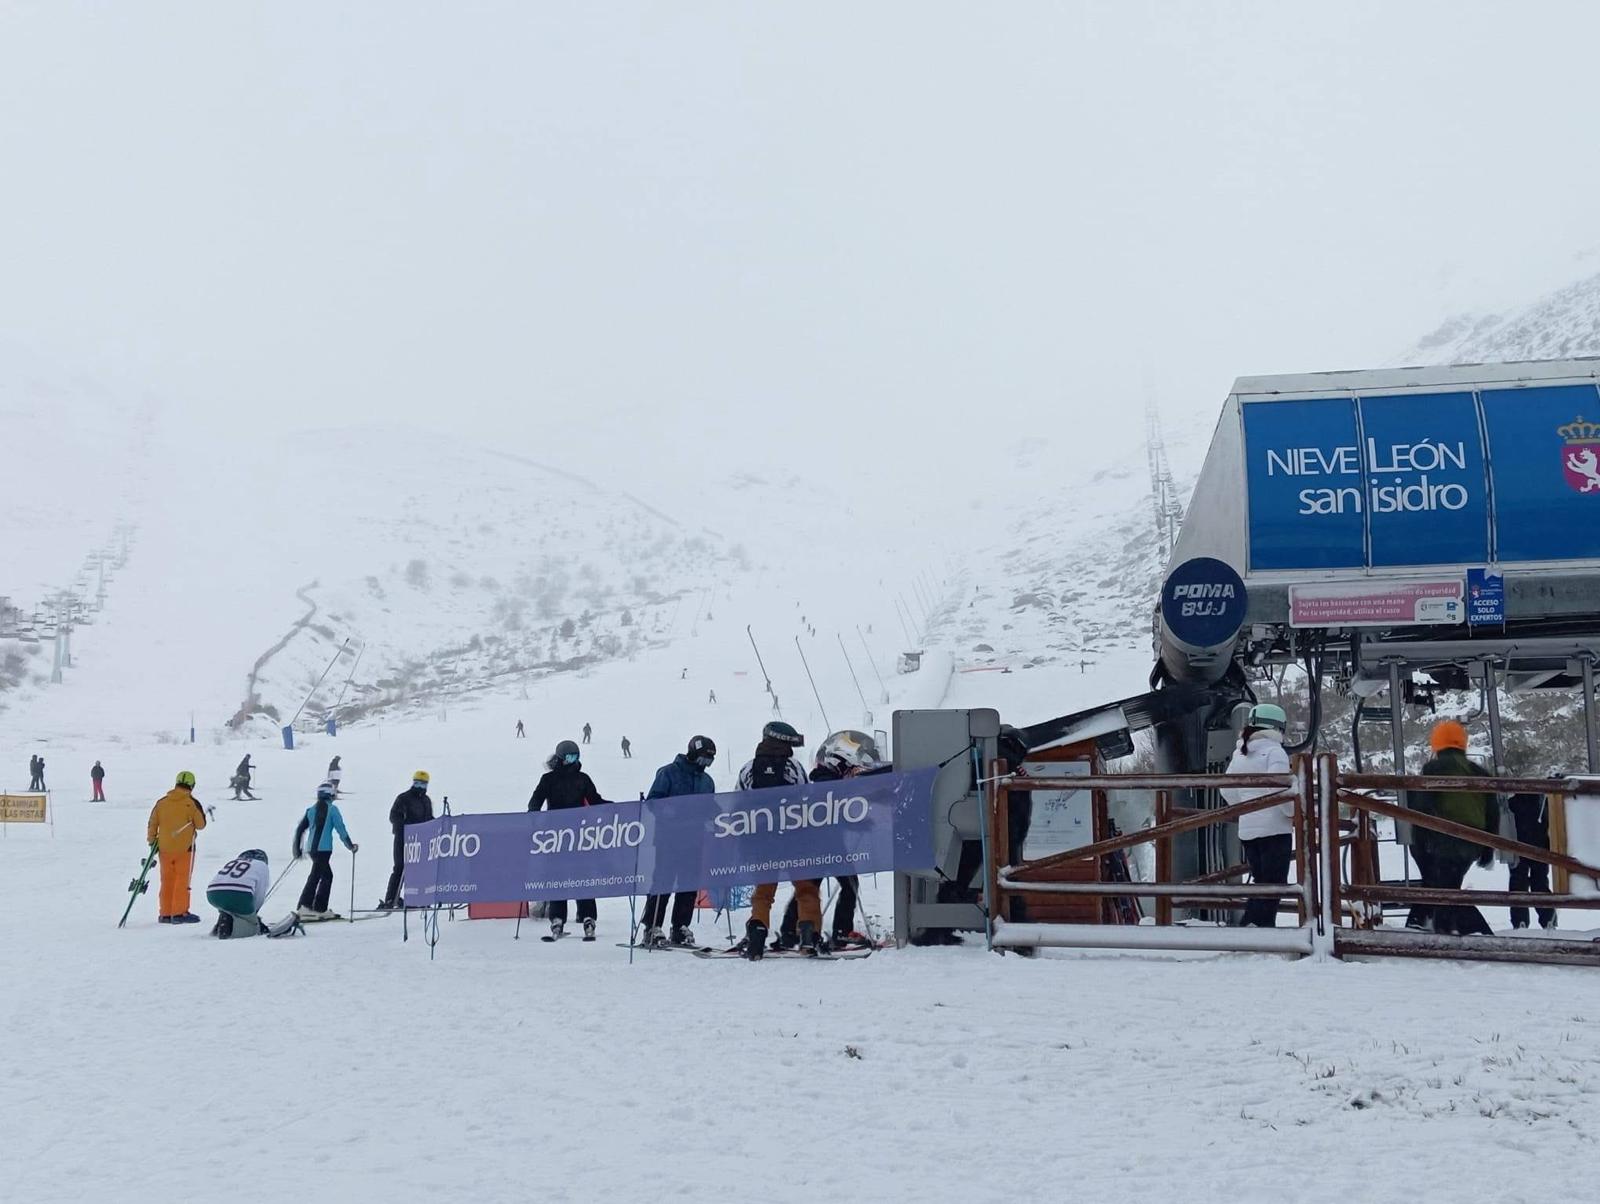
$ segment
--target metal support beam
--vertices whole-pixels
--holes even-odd
[[[1167,927],[1118,925],[1017,923],[995,920],[995,947],[1071,947],[1286,953],[1305,955],[1312,953],[1312,936],[1308,928],[1250,928],[1204,925]]]
[[[1494,661],[1492,657],[1485,657],[1482,662],[1484,685],[1484,694],[1490,730],[1492,763],[1495,776],[1500,776],[1504,770],[1503,744],[1499,704],[1499,692]]]
[[[1391,715],[1391,739],[1393,762],[1392,773],[1403,776],[1407,771],[1404,741],[1401,666],[1398,660],[1388,662],[1389,692]],[[1410,823],[1396,822],[1396,842],[1408,849],[1412,841],[1412,831]],[[1409,807],[1405,791],[1401,791],[1398,797],[1401,807]],[[1406,883],[1410,881],[1409,854],[1406,861],[1405,876]]]
[[[1595,670],[1595,661],[1591,658],[1586,658],[1583,663],[1583,697],[1586,735],[1588,769],[1590,773],[1600,773],[1600,727],[1600,716],[1596,716]]]

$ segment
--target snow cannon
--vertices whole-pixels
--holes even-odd
[[[1168,574],[1161,591],[1157,619],[1157,650],[1161,670],[1170,681],[1208,685],[1224,678],[1233,663],[1235,650],[1248,608],[1247,590],[1238,572],[1229,564],[1211,557],[1199,557],[1182,562]]]

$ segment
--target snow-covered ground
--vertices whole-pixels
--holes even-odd
[[[602,901],[600,942],[545,945],[506,922],[446,922],[432,956],[415,921],[405,942],[400,917],[317,927],[294,941],[212,942],[201,927],[159,928],[150,894],[123,931],[113,925],[140,854],[148,803],[185,767],[218,814],[202,838],[196,882],[244,847],[263,846],[281,872],[294,822],[334,750],[343,755],[358,908],[377,901],[388,869],[387,804],[419,766],[458,810],[519,809],[551,745],[588,719],[596,728],[585,762],[606,794],[626,798],[697,729],[714,735],[724,781],[770,712],[757,677],[737,675],[737,640],[703,638],[687,682],[682,647],[564,679],[543,692],[486,694],[444,713],[353,728],[286,753],[265,741],[115,747],[59,736],[49,749],[56,829],[12,828],[0,841],[0,878],[15,909],[0,943],[5,1054],[0,1060],[0,1195],[21,1201],[196,1198],[231,1183],[242,1198],[550,1200],[697,1198],[1054,1199],[1066,1191],[1103,1200],[1541,1200],[1587,1173],[1600,1123],[1600,979],[1585,971],[1531,967],[1286,962],[1270,958],[1045,954],[1032,961],[964,949],[886,951],[856,963],[708,963],[674,954],[628,957],[628,901]],[[957,679],[961,701],[1032,717],[1092,700],[1066,693],[1072,679],[1020,673]],[[260,762],[260,802],[229,803],[221,783],[246,746]],[[936,705],[949,683],[933,669],[891,682],[897,705]],[[87,803],[87,764],[106,760],[109,803]],[[272,917],[291,907],[305,872],[295,867],[266,910]],[[888,922],[887,877],[866,891],[866,912]],[[339,853],[334,900],[349,906],[352,858]],[[636,754],[625,762],[615,742],[626,733]],[[705,917],[701,942],[720,939]]]

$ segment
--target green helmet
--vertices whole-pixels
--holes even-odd
[[[1278,705],[1267,703],[1255,705],[1251,710],[1246,726],[1257,728],[1271,728],[1281,732],[1287,729],[1287,717],[1285,711]]]
[[[176,777],[175,786],[193,789],[196,783],[195,775],[191,772],[186,770],[178,773]]]

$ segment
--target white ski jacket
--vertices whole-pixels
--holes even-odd
[[[1241,746],[1236,748],[1227,770],[1231,774],[1287,773],[1290,768],[1289,758],[1282,745],[1282,735],[1272,729],[1256,730],[1250,737],[1248,753]],[[1280,835],[1293,835],[1294,802],[1288,799],[1283,804],[1245,815],[1237,820],[1240,841]],[[1271,794],[1273,790],[1261,788],[1226,788],[1221,793],[1228,804],[1245,802]]]

